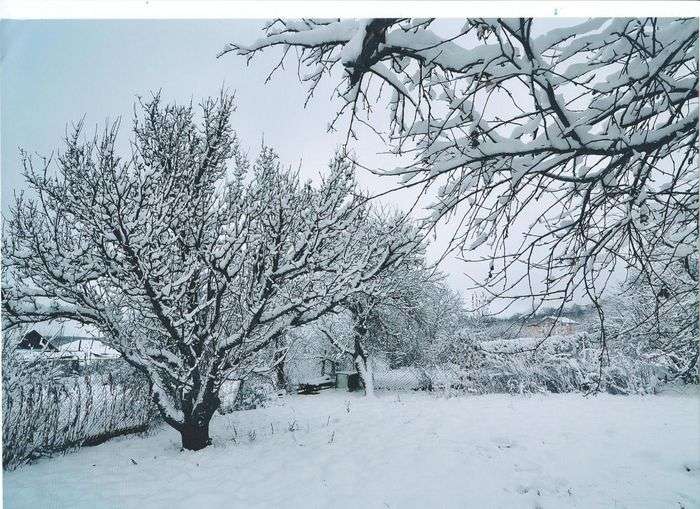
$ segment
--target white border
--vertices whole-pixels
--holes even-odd
[[[443,17],[506,16],[550,17],[681,16],[700,17],[700,2],[688,1],[646,1],[642,0],[610,1],[541,0],[537,1],[490,0],[486,1],[444,0],[395,0],[391,1],[363,0],[332,0],[328,1],[310,0],[299,1],[295,0],[202,0],[198,1],[172,0],[0,0],[0,18],[9,19],[195,19],[301,17],[307,16],[326,17],[391,17],[400,16],[423,17]]]

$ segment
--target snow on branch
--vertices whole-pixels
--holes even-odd
[[[591,19],[536,35],[537,19],[472,19],[460,24],[445,21],[404,19],[275,21],[252,46],[230,45],[223,51],[251,57],[271,45],[284,47],[283,58],[296,47],[301,65],[312,71],[302,76],[311,94],[321,78],[336,80],[338,105],[331,129],[343,118],[348,119],[348,140],[357,136],[356,126],[365,124],[382,135],[392,153],[411,155],[410,165],[375,172],[400,178],[402,187],[420,186],[429,207],[428,225],[452,220],[458,230],[450,246],[464,259],[489,265],[488,277],[473,282],[493,298],[530,299],[535,309],[549,301],[563,303],[574,295],[586,294],[597,302],[616,266],[640,270],[654,285],[667,287],[665,266],[676,264],[697,275],[698,24],[696,19],[656,18]],[[388,109],[386,125],[371,115],[377,93]]]

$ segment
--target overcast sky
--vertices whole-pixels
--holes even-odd
[[[217,94],[222,85],[236,92],[238,107],[232,122],[252,158],[263,140],[276,149],[284,163],[301,167],[302,175],[315,177],[325,169],[327,162],[344,138],[345,132],[327,133],[327,126],[339,103],[331,102],[331,81],[323,83],[310,103],[304,109],[305,89],[297,80],[295,64],[283,70],[267,85],[264,79],[277,60],[278,52],[269,50],[247,67],[243,59],[234,57],[216,58],[217,53],[231,40],[247,42],[261,36],[261,20],[91,20],[87,21],[2,21],[0,25],[2,56],[1,89],[2,138],[2,213],[6,216],[14,192],[24,186],[18,154],[20,148],[46,156],[59,147],[67,125],[84,117],[90,132],[116,118],[122,116],[122,141],[126,141],[136,96],[160,90],[166,100],[184,102]],[[449,284],[467,296],[469,282],[462,273],[478,270],[454,259],[447,259],[440,268],[449,274]],[[384,148],[375,136],[366,135],[353,147],[365,163],[378,166],[387,161],[376,154]],[[392,180],[360,172],[357,178],[362,186],[374,192],[391,187]],[[388,195],[383,202],[401,208],[407,208],[413,200],[405,193]],[[537,25],[540,30],[562,21],[543,20]],[[430,254],[436,256],[442,244],[439,237]]]

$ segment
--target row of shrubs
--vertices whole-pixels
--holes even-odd
[[[616,345],[605,349],[589,335],[550,337],[545,341],[535,338],[525,338],[490,341],[460,341],[460,351],[453,353],[452,362],[447,362],[393,369],[376,365],[374,372],[374,385],[376,389],[397,390],[445,390],[475,393],[524,393],[605,392],[613,394],[642,394],[653,393],[673,376],[672,366],[667,366],[663,357],[651,355],[629,348],[620,348]]]
[[[617,348],[604,349],[589,336],[585,335],[553,337],[539,344],[540,340],[532,339],[485,343],[474,345],[475,368],[470,371],[465,384],[480,392],[501,392],[520,393],[543,392],[559,393],[580,391],[585,392],[599,391],[614,394],[644,394],[657,392],[666,375],[663,363],[627,349]]]

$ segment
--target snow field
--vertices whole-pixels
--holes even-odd
[[[5,508],[56,508],[301,507],[308,508],[335,507],[400,508],[409,507],[652,507],[700,507],[700,400],[697,392],[666,393],[658,396],[498,395],[446,398],[434,394],[379,392],[376,398],[330,390],[314,396],[288,396],[267,408],[216,416],[212,424],[213,446],[199,452],[180,451],[178,434],[165,426],[144,437],[123,437],[61,457],[47,459],[4,475]]]

